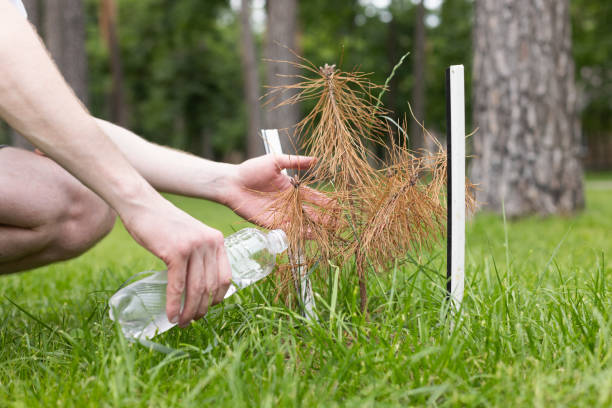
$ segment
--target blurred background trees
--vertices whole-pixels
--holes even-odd
[[[94,115],[125,125],[152,141],[188,150],[204,157],[235,162],[261,152],[253,138],[253,129],[258,126],[283,128],[292,124],[309,107],[307,103],[284,111],[269,111],[269,107],[255,106],[253,101],[266,92],[265,86],[288,78],[276,77],[276,73],[293,74],[289,67],[267,63],[264,59],[292,59],[284,44],[318,65],[335,63],[345,70],[355,69],[373,73],[373,80],[382,84],[402,54],[411,53],[397,72],[384,99],[385,105],[400,117],[407,115],[409,102],[426,127],[443,139],[445,131],[444,69],[451,64],[465,64],[467,112],[471,112],[474,92],[484,92],[478,86],[472,87],[472,57],[474,47],[485,33],[474,28],[474,12],[484,0],[312,0],[307,1],[290,0],[25,0],[32,22],[36,25],[64,74]],[[607,27],[612,19],[612,3],[607,0],[562,0],[569,5],[577,97],[577,116],[580,129],[581,159],[588,169],[612,169],[612,31]],[[0,144],[19,139],[3,124],[0,131]],[[422,134],[416,126],[410,130],[413,146],[424,146]],[[482,115],[468,115],[468,128],[481,126]],[[546,26],[546,20],[536,14],[533,27]],[[242,5],[251,3],[250,13],[241,13]],[[494,26],[502,23],[493,16],[486,23]],[[526,63],[538,64],[537,58],[529,58]],[[533,138],[538,140],[543,136],[535,132]]]
[[[45,43],[55,62],[66,80],[71,86],[77,96],[85,106],[88,106],[89,98],[89,92],[88,79],[89,75],[88,66],[88,60],[85,47],[86,37],[85,25],[86,19],[84,5],[81,0],[47,0],[41,3],[38,10],[43,11],[43,26],[41,30]]]
[[[267,0],[265,4],[266,9],[265,46],[264,52],[266,73],[265,80],[266,85],[272,87],[295,83],[297,79],[291,78],[300,73],[294,65],[280,61],[297,62],[297,58],[293,53],[300,53],[298,38],[298,0]],[[282,101],[272,101],[265,111],[265,127],[279,129],[281,136],[281,143],[285,152],[294,152],[298,147],[294,142],[291,129],[301,118],[300,105],[294,105],[284,106],[273,109],[275,104]],[[285,97],[290,97],[291,93],[286,93]]]
[[[241,50],[245,101],[248,114],[247,145],[246,153],[248,157],[253,157],[266,153],[262,145],[259,133],[262,128],[261,116],[259,99],[260,95],[260,85],[258,67],[258,63],[251,21],[251,0],[241,0],[240,18],[241,22]]]

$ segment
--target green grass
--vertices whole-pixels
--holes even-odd
[[[188,353],[165,355],[126,343],[104,310],[109,296],[130,274],[164,265],[133,243],[121,226],[95,248],[78,259],[19,275],[0,277],[0,406],[226,406],[231,407],[332,406],[612,406],[612,315],[610,258],[612,245],[612,191],[588,190],[588,210],[573,218],[529,219],[504,225],[499,216],[479,215],[469,226],[468,236],[466,297],[460,319],[450,331],[444,308],[444,248],[422,256],[418,263],[400,261],[394,271],[369,279],[371,317],[366,321],[358,312],[359,296],[349,266],[317,281],[319,324],[306,324],[298,315],[273,301],[273,288],[269,281],[248,289],[211,311],[208,317],[185,330],[175,329],[159,337],[160,342]],[[196,216],[227,234],[241,226],[231,212],[210,203],[181,199],[176,202]]]

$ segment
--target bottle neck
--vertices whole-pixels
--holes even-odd
[[[286,235],[284,231],[279,229],[268,232],[267,236],[268,246],[269,251],[274,254],[278,254],[284,251],[288,248],[289,243]]]

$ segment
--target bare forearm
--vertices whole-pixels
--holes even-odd
[[[230,178],[234,175],[236,166],[231,164],[219,163],[203,159],[193,155],[149,142],[130,131],[106,121],[97,118],[97,123],[106,134],[119,148],[128,160],[145,179],[158,190],[166,192],[212,200],[226,204],[225,192]]]
[[[121,214],[124,206],[129,205],[131,197],[140,202],[141,197],[151,196],[155,192],[130,165],[117,148],[106,136],[71,91],[50,59],[34,30],[14,9],[6,0],[0,0],[0,114],[9,124],[103,198]]]

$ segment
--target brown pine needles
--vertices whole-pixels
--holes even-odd
[[[294,76],[296,83],[272,88],[266,96],[276,107],[315,99],[314,108],[294,127],[294,135],[305,154],[317,157],[317,165],[307,173],[293,177],[293,187],[275,194],[273,202],[266,210],[278,214],[270,227],[284,229],[290,241],[290,254],[287,265],[281,269],[281,288],[286,295],[291,279],[290,269],[307,270],[318,263],[320,271],[331,261],[340,264],[351,259],[355,261],[358,276],[362,311],[367,311],[366,273],[387,270],[395,260],[430,248],[442,239],[446,232],[446,153],[438,141],[423,128],[425,135],[433,140],[437,148],[437,152],[414,152],[409,149],[405,126],[390,127],[385,116],[389,113],[379,107],[373,92],[384,88],[371,82],[367,74],[360,72],[344,72],[331,65],[317,67],[305,59],[296,55],[300,62],[276,61],[295,65],[306,74]],[[373,144],[382,146],[387,152],[386,161],[376,160],[367,147]],[[468,203],[473,206],[473,197],[468,193]]]

